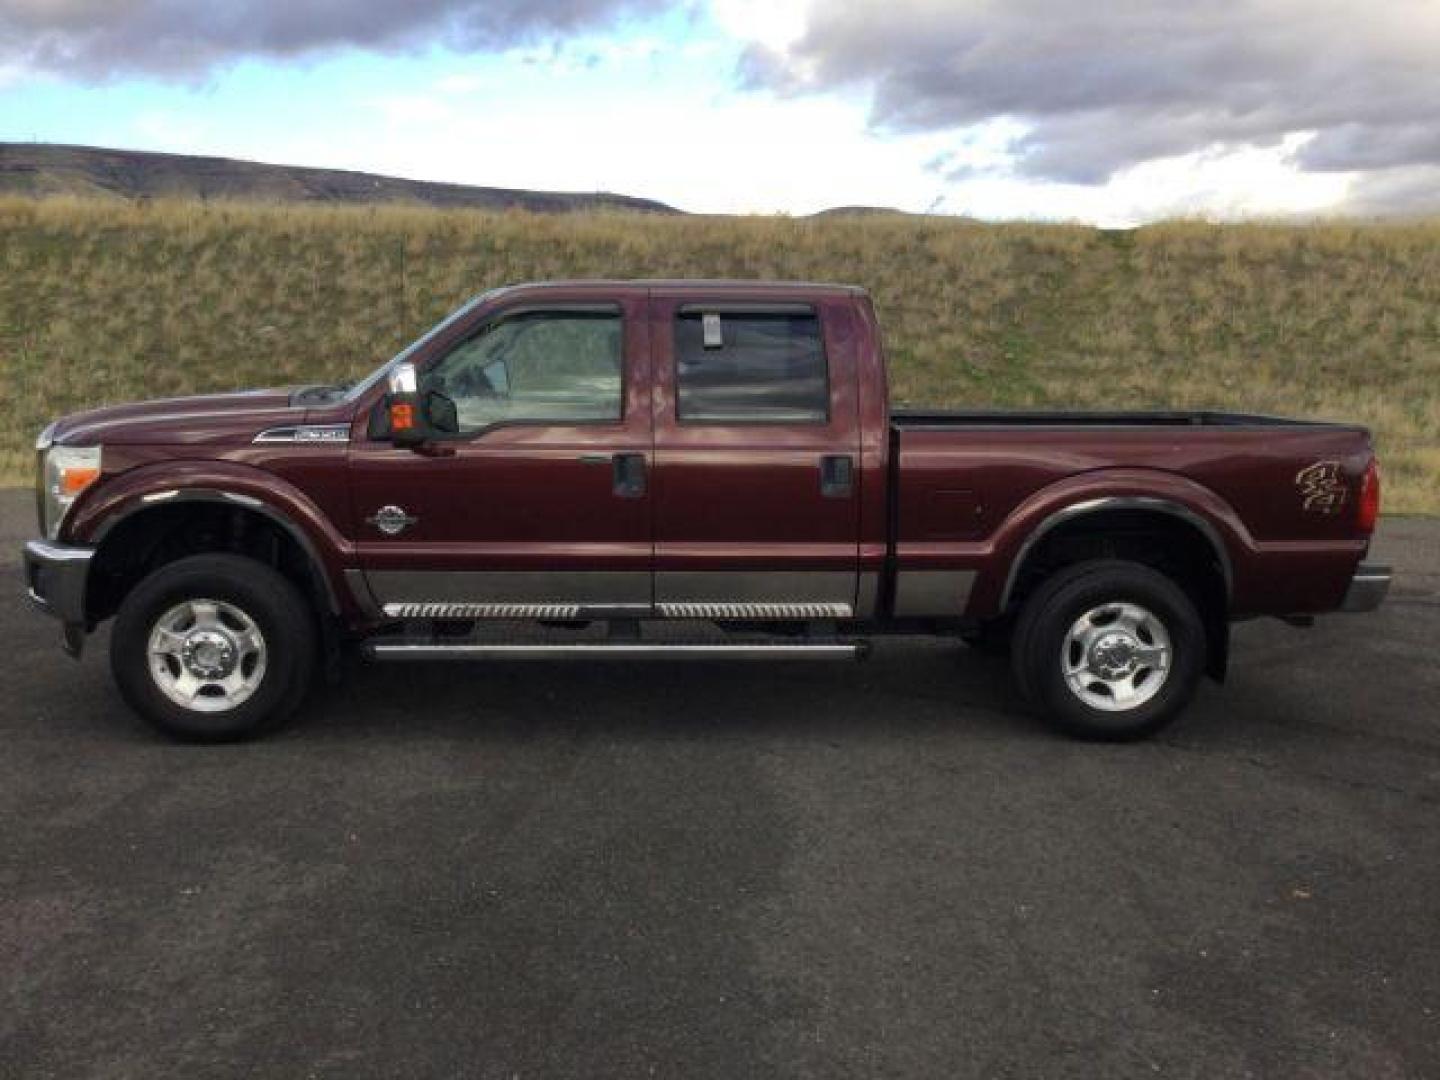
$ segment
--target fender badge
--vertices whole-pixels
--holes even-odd
[[[379,531],[388,536],[398,535],[408,527],[419,522],[417,518],[406,513],[403,508],[395,505],[386,505],[378,510],[375,515],[369,517],[365,520],[376,527]]]
[[[1319,461],[1301,470],[1296,475],[1295,482],[1299,491],[1304,511],[1325,515],[1335,515],[1342,509],[1348,496],[1339,461]]]

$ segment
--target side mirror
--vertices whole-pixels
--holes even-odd
[[[412,364],[402,362],[392,370],[389,377],[389,394],[387,401],[390,436],[394,445],[413,448],[422,445],[428,437],[428,427],[426,423],[419,393],[417,372]]]
[[[456,435],[459,430],[457,409],[454,400],[437,390],[429,390],[423,396],[423,411],[425,421],[434,432],[443,435]]]

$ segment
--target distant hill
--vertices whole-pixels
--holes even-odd
[[[445,208],[520,209],[537,212],[616,210],[662,214],[680,212],[658,201],[605,193],[569,193],[483,187],[410,180],[352,171],[267,164],[233,159],[51,144],[0,142],[0,194],[108,196],[130,199],[162,197],[259,201],[264,202],[413,203]]]
[[[890,207],[859,205],[846,205],[821,210],[811,215],[816,218],[835,217],[844,217],[861,218],[890,216],[909,217],[919,216],[910,212]]]

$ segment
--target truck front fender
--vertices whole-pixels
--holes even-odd
[[[354,548],[315,503],[298,488],[270,472],[234,462],[201,460],[158,463],[137,467],[98,487],[93,497],[78,503],[65,531],[74,542],[98,547],[115,527],[132,516],[158,507],[190,502],[227,504],[266,517],[293,538],[313,563],[332,612],[365,610],[364,598],[355,596],[347,580],[346,569],[355,565]]]

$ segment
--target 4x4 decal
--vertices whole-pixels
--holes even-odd
[[[1301,497],[1303,511],[1328,515],[1338,514],[1346,502],[1347,490],[1339,461],[1319,461],[1297,472],[1295,481]]]

